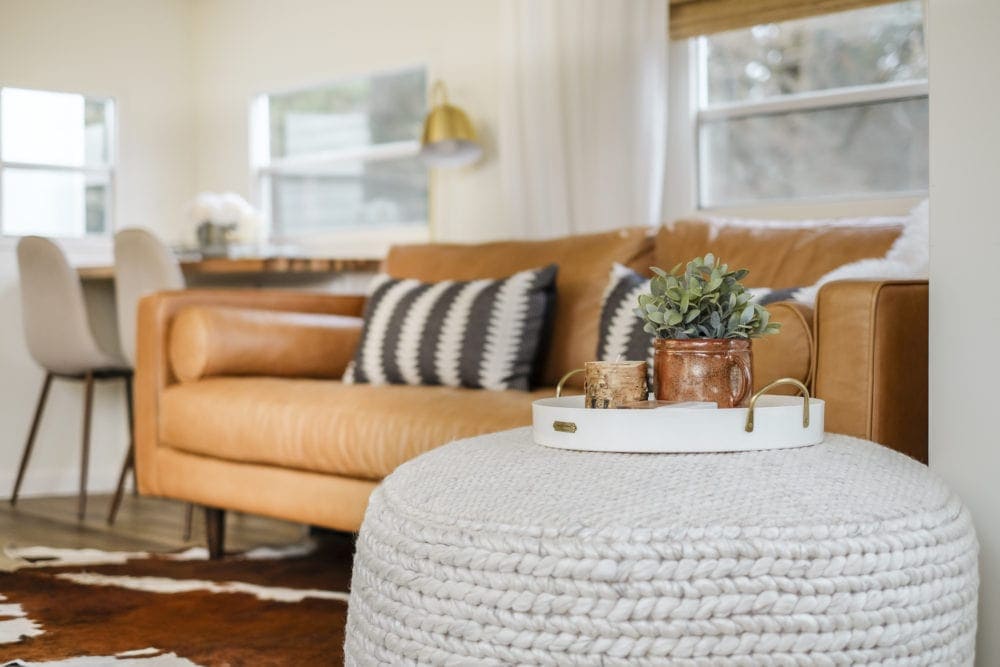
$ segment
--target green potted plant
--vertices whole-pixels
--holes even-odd
[[[653,267],[654,276],[650,283],[650,292],[639,296],[636,314],[644,320],[644,330],[654,336],[654,385],[657,399],[675,401],[714,401],[721,409],[745,405],[752,391],[751,339],[778,332],[781,324],[771,321],[769,310],[754,302],[752,295],[741,282],[749,272],[746,268],[730,271],[728,265],[719,263],[711,253],[675,267],[669,272]]]

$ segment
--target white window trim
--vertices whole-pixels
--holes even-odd
[[[415,140],[376,144],[366,147],[335,151],[325,151],[303,156],[294,156],[276,159],[269,164],[258,167],[258,173],[284,175],[304,175],[323,174],[325,168],[330,168],[340,163],[359,160],[372,161],[390,160],[418,155],[420,148],[420,142]]]
[[[928,84],[925,80],[916,82],[901,82],[848,87],[788,95],[756,101],[737,103],[729,103],[704,106],[698,111],[698,123],[712,121],[737,119],[768,114],[775,114],[799,111],[810,111],[898,100],[924,98],[928,96]]]
[[[927,80],[848,87],[790,95],[759,101],[707,105],[703,59],[699,58],[700,38],[671,41],[670,48],[670,88],[669,93],[667,182],[664,191],[664,218],[668,221],[686,217],[748,217],[782,219],[899,215],[904,214],[928,195],[926,190],[869,196],[836,196],[804,200],[779,200],[739,203],[721,207],[701,207],[699,191],[699,127],[704,122],[797,111],[826,109],[859,104],[928,97],[929,86]]]
[[[432,198],[430,175],[427,188],[428,219],[421,224],[396,225],[374,228],[348,228],[319,232],[296,234],[274,229],[273,211],[271,197],[270,177],[285,175],[323,175],[326,169],[335,170],[338,164],[349,161],[383,161],[418,156],[421,146],[418,140],[380,143],[351,149],[327,151],[301,156],[274,158],[270,157],[270,125],[268,96],[286,94],[342,83],[348,76],[309,84],[255,94],[252,98],[249,110],[249,131],[251,198],[264,217],[265,237],[273,244],[308,242],[322,246],[336,247],[339,255],[344,255],[343,241],[349,243],[348,254],[354,252],[363,253],[370,248],[382,253],[391,243],[426,241],[429,236]],[[368,72],[360,76],[400,72],[413,69],[424,69],[426,81],[431,80],[428,66],[418,64]]]
[[[2,157],[2,136],[0,136],[0,239],[11,239],[15,241],[22,236],[6,233],[3,222],[3,172],[5,168],[26,170],[55,171],[86,174],[96,174],[105,176],[108,188],[105,229],[97,233],[86,233],[82,236],[58,237],[63,242],[78,243],[88,239],[105,240],[112,237],[116,228],[116,175],[118,159],[118,140],[117,105],[113,96],[97,95],[72,91],[50,91],[46,89],[31,89],[46,92],[66,93],[83,96],[85,99],[100,100],[106,103],[106,109],[108,129],[107,140],[107,153],[111,161],[98,165],[73,166],[36,162],[4,161]],[[2,123],[2,107],[0,107],[0,123]],[[20,87],[16,86],[0,86],[0,91],[6,87]]]

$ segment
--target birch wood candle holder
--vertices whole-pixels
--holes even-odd
[[[630,404],[648,400],[647,363],[643,361],[594,361],[585,363],[585,368],[572,370],[563,376],[556,387],[556,397],[561,396],[563,387],[568,379],[578,373],[585,373],[585,407],[602,409],[609,408],[623,408]]]
[[[595,361],[585,363],[585,405],[589,408],[621,408],[626,404],[644,400],[648,397],[647,376],[647,363],[643,361],[618,361],[610,362]]]

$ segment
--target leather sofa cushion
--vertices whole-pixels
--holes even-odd
[[[165,446],[226,460],[265,464],[379,481],[405,461],[451,440],[531,424],[531,401],[554,394],[550,387],[529,393],[516,391],[498,392],[459,388],[394,385],[346,385],[338,381],[265,377],[211,377],[167,387],[161,396],[160,439]],[[794,377],[808,383],[812,361],[811,308],[788,302],[771,305],[774,318],[783,323],[782,334],[754,341],[755,388],[780,377]]]
[[[251,462],[373,480],[382,479],[402,463],[426,451],[459,438],[531,424],[531,401],[555,393],[551,388],[530,393],[517,391],[498,392],[457,388],[397,385],[346,385],[338,381],[255,377],[251,378],[209,378],[168,387],[161,396],[160,435],[163,445],[189,452],[232,461]]]
[[[707,220],[683,220],[661,227],[656,238],[655,251],[656,266],[669,270],[678,263],[711,252],[733,268],[747,268],[751,270],[744,282],[747,287],[796,288],[812,285],[822,276],[839,266],[862,259],[883,257],[900,233],[903,225],[902,218],[873,218],[862,220],[836,220],[796,222],[711,219]]]
[[[602,296],[612,264],[617,262],[642,271],[647,270],[652,258],[652,228],[632,227],[603,233],[574,236],[542,241],[508,241],[478,244],[428,244],[395,246],[390,250],[383,269],[393,277],[417,279],[423,281],[494,279],[507,277],[513,273],[553,263],[558,265],[556,306],[552,332],[540,381],[544,385],[554,386],[563,374],[595,359]]]
[[[161,396],[160,437],[164,445],[189,452],[232,461],[251,462],[373,480],[382,479],[402,463],[430,449],[459,438],[527,425],[531,423],[531,401],[554,394],[550,387],[531,392],[509,391],[498,392],[459,388],[394,385],[346,385],[338,381],[271,377],[208,377],[167,387]],[[770,306],[773,317],[784,325],[780,334],[754,341],[755,389],[779,377],[794,377],[808,384],[813,360],[812,311],[808,306],[785,302]]]
[[[261,375],[295,377],[334,378],[341,377],[357,346],[362,326],[361,318],[326,314],[271,311],[244,308],[193,306],[179,312],[172,325],[169,338],[169,356],[175,376],[183,382],[191,382],[207,376],[234,375]]]

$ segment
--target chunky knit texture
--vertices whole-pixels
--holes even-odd
[[[972,664],[977,602],[977,544],[970,518],[956,495],[922,465],[880,445],[832,434],[822,444],[798,449],[728,454],[661,455],[571,452],[533,445],[529,428],[453,442],[401,466],[373,494],[360,535],[354,567],[346,641],[347,664],[366,664],[797,665],[957,665]]]

